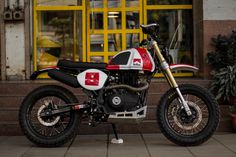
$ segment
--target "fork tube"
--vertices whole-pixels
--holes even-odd
[[[153,41],[154,48],[156,52],[157,57],[158,55],[159,62],[160,60],[162,70],[164,70],[164,74],[167,79],[167,80],[171,87],[175,88],[179,96],[180,100],[179,100],[180,102],[183,106],[188,116],[192,115],[191,111],[186,101],[185,101],[181,92],[179,89],[174,77],[173,76],[168,64],[165,59],[161,53],[161,52],[158,46],[156,41]]]
[[[164,74],[166,77],[168,81],[171,86],[171,87],[175,88],[179,87],[178,86],[173,76],[168,64],[165,59],[161,53],[161,52],[158,46],[156,41],[153,41],[154,48],[156,51],[156,55],[157,55],[159,60],[161,64],[162,69],[164,70]]]

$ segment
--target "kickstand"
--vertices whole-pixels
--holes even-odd
[[[116,126],[113,122],[112,124],[112,128],[115,136],[116,137],[111,140],[111,143],[116,144],[122,144],[123,143],[123,139],[120,138],[119,140],[118,135],[116,130]]]

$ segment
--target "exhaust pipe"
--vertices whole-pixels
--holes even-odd
[[[134,87],[124,84],[118,85],[114,85],[106,87],[105,89],[108,90],[122,88],[124,88],[128,90],[136,92],[140,92],[148,89],[149,87],[149,83],[145,81],[140,84],[143,84],[143,86],[139,87]]]
[[[66,73],[56,69],[51,69],[53,70],[49,70],[48,73],[48,74],[51,78],[63,83],[75,88],[81,87],[80,86],[78,82],[76,77],[72,75]]]

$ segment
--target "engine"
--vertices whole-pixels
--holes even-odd
[[[155,64],[152,57],[146,49],[142,48],[134,48],[120,52],[111,59],[109,63],[106,67],[106,70],[109,70],[109,74],[108,81],[106,88],[106,92],[104,93],[105,107],[108,112],[127,111],[134,111],[142,107],[142,105],[145,105],[144,100],[145,102],[145,94],[149,86],[149,76],[151,76],[155,69]]]
[[[144,84],[140,82],[142,81],[140,80],[145,80],[146,81],[147,79],[144,74],[140,74],[139,71],[135,70],[130,70],[128,71],[115,71],[111,72],[111,74],[109,78],[109,85],[107,85],[111,88],[105,93],[104,94],[105,106],[107,111],[110,112],[132,111],[134,111],[143,106],[140,105],[143,104],[144,93],[146,93],[146,89],[148,88],[148,84],[143,88]]]
[[[106,103],[106,107],[109,112],[126,111],[132,111],[138,108],[139,100],[139,95],[135,93],[129,92],[123,89],[119,89],[117,90],[113,90],[112,92],[106,93],[106,97],[105,99]]]

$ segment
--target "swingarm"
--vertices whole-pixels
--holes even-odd
[[[79,110],[89,108],[89,106],[84,104],[80,105],[76,104],[67,104],[63,106],[60,106],[60,108],[51,108],[51,107],[47,109],[46,107],[43,111],[40,111],[42,112],[38,115],[41,117],[47,117],[56,116],[63,113],[69,112],[73,110]]]

